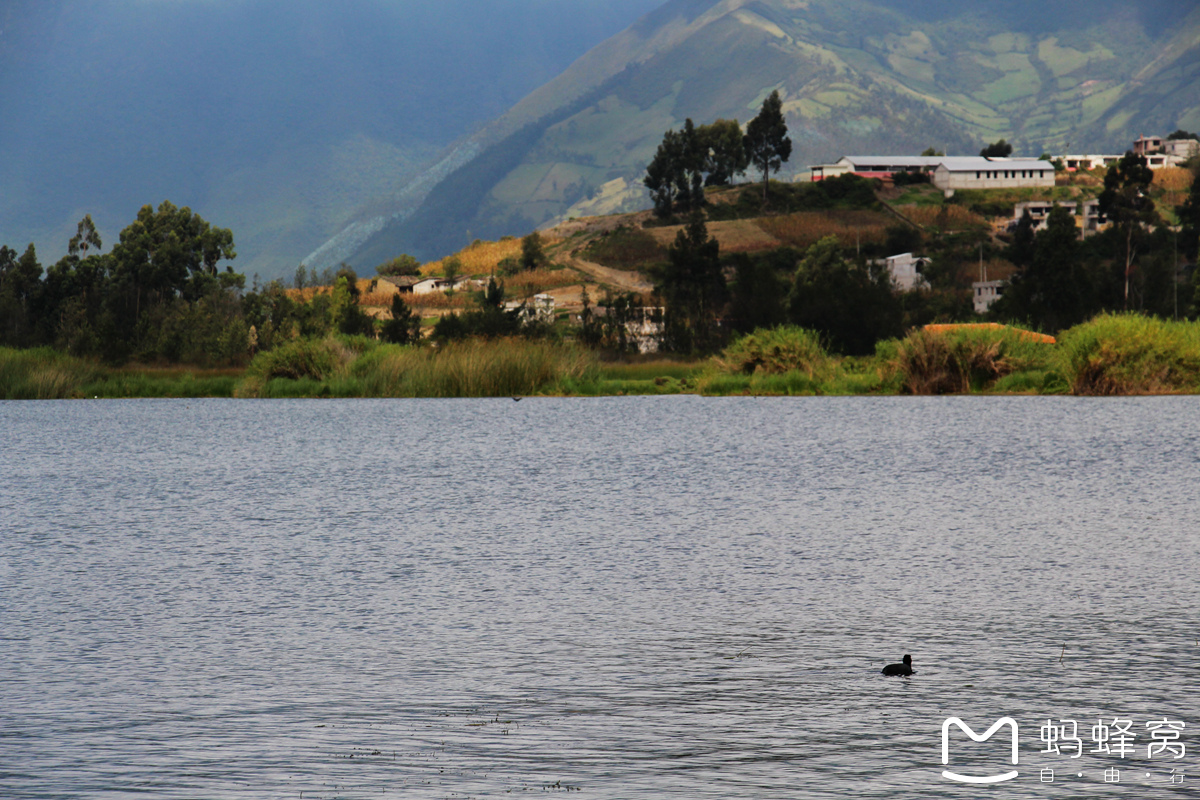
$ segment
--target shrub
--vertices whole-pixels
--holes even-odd
[[[272,350],[260,353],[251,362],[244,377],[235,390],[235,397],[260,397],[270,381],[281,378],[293,380],[311,379],[317,381],[324,381],[345,368],[366,346],[366,340],[361,337],[343,340],[330,336],[323,339],[295,339]]]
[[[1104,314],[1062,333],[1063,371],[1073,393],[1080,395],[1121,395],[1195,392],[1200,391],[1200,323],[1167,321],[1131,314]]]
[[[732,374],[781,374],[791,372],[801,372],[810,379],[827,368],[829,359],[816,332],[794,326],[782,326],[771,329],[760,329],[738,339],[712,360],[714,365],[721,372]]]
[[[939,394],[964,393],[990,388],[1001,377],[1047,364],[1052,355],[1046,343],[1038,341],[1027,332],[992,324],[955,326],[950,331],[915,330],[899,343],[895,351],[895,368],[901,379],[901,391],[913,394]]]

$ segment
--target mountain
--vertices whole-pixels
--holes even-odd
[[[366,268],[404,251],[428,259],[460,248],[473,237],[497,238],[569,217],[630,210],[648,205],[640,179],[663,133],[690,118],[699,123],[722,118],[750,119],[772,89],[781,91],[795,150],[785,170],[800,174],[809,166],[852,153],[914,154],[932,145],[953,154],[975,154],[986,143],[1002,137],[1015,144],[1017,154],[1037,155],[1044,151],[1123,152],[1138,134],[1200,128],[1200,3],[1196,0],[988,0],[672,0],[592,50],[464,144],[458,158],[418,205],[396,206],[372,218],[378,228],[349,259]]]
[[[289,274],[315,248],[375,208],[394,208],[414,179],[435,180],[437,163],[457,164],[450,148],[551,79],[585,52],[659,4],[659,0],[94,0],[3,0],[0,17],[0,243],[21,249],[34,240],[44,263],[58,259],[81,216],[92,213],[108,246],[143,204],[167,200],[193,208],[213,224],[234,229],[239,270],[266,278]]]

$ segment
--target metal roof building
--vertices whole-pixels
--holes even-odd
[[[969,189],[1053,187],[1055,171],[1053,165],[1046,161],[1031,159],[989,158],[977,156],[846,156],[834,164],[812,166],[812,180],[817,181],[851,172],[860,176],[884,178],[898,172],[929,172],[932,183],[949,196],[957,189]]]

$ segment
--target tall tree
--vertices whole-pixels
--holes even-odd
[[[545,254],[542,237],[538,232],[534,231],[521,239],[521,248],[520,265],[523,270],[528,271],[544,266],[548,263],[548,258]]]
[[[699,144],[706,156],[705,170],[708,174],[705,180],[705,186],[722,186],[729,185],[735,176],[743,174],[750,164],[745,148],[743,133],[737,120],[719,119],[710,124],[700,126],[697,130]]]
[[[32,344],[37,311],[42,295],[43,285],[41,279],[43,269],[38,260],[32,242],[18,259],[16,251],[6,247],[0,247],[0,344],[18,347],[24,347]]]
[[[743,146],[750,161],[763,173],[763,201],[766,202],[770,170],[778,171],[791,155],[792,143],[787,134],[787,127],[782,110],[782,101],[776,89],[765,100],[758,115],[748,124]]]
[[[901,332],[902,305],[892,288],[890,276],[885,266],[848,261],[843,255],[839,240],[834,236],[827,236],[810,247],[797,267],[788,300],[791,322],[820,332],[832,347],[846,354],[863,355],[873,352],[876,342],[881,339],[899,336]]]
[[[1001,139],[984,147],[980,152],[980,156],[990,158],[1007,158],[1013,153],[1013,146],[1004,139]]]
[[[89,213],[78,223],[76,235],[69,240],[68,253],[72,255],[77,255],[81,258],[86,258],[88,249],[94,247],[99,251],[102,246],[101,239]]]
[[[1200,253],[1200,174],[1195,174],[1188,196],[1183,204],[1175,208],[1182,227],[1179,243],[1181,249],[1187,259],[1194,261]]]
[[[384,341],[399,344],[416,344],[420,339],[420,327],[421,319],[402,298],[398,292],[393,297],[391,303],[391,317],[382,324],[380,331],[380,338]]]
[[[1082,321],[1089,305],[1087,282],[1081,268],[1078,230],[1073,213],[1064,206],[1055,206],[1049,214],[1046,228],[1037,234],[1019,273],[1013,279],[998,305],[997,312],[1026,322],[1042,330],[1057,331]]]
[[[719,314],[727,299],[727,288],[719,260],[719,242],[709,237],[702,213],[692,212],[687,228],[679,231],[674,242],[668,249],[668,263],[658,288],[665,305],[663,340],[665,349],[680,352],[711,352],[719,348],[722,339],[717,323]]]
[[[1157,224],[1161,221],[1153,201],[1150,197],[1150,185],[1153,179],[1153,172],[1147,165],[1146,159],[1128,151],[1121,161],[1109,168],[1104,181],[1104,190],[1099,197],[1099,210],[1119,232],[1123,247],[1122,253],[1124,286],[1123,306],[1127,311],[1130,306],[1130,287],[1140,244],[1145,235],[1145,227]]]
[[[658,148],[655,157],[648,166],[643,182],[650,190],[656,215],[664,218],[672,215],[677,207],[687,213],[705,204],[703,189],[706,171],[709,167],[709,147],[700,131],[689,117],[681,131],[668,130]]]

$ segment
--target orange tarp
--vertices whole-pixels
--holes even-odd
[[[956,330],[969,329],[1009,329],[1030,340],[1043,343],[1052,344],[1056,343],[1055,337],[1043,334],[1003,325],[998,323],[966,323],[964,324],[930,324],[924,326],[924,330],[934,333],[949,333]]]

